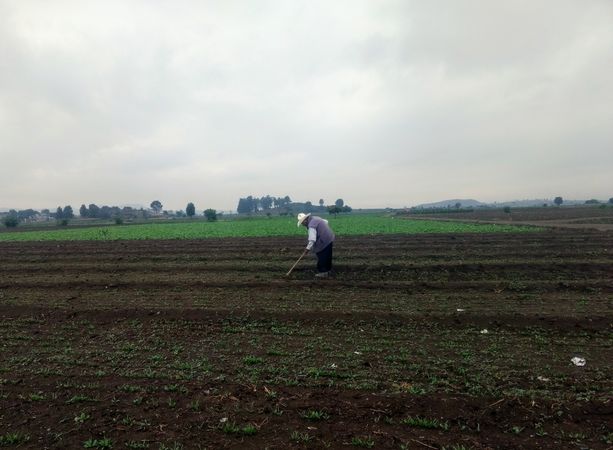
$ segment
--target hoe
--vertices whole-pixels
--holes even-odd
[[[290,269],[287,273],[286,276],[286,277],[290,275],[293,270],[296,266],[307,253],[309,251],[305,249],[305,250],[302,254]]]

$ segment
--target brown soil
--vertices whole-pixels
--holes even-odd
[[[613,231],[613,205],[584,205],[586,206],[550,207],[511,208],[508,214],[502,209],[477,209],[470,211],[459,211],[447,213],[423,214],[406,213],[401,215],[411,219],[440,220],[485,223],[509,224],[578,230],[587,229],[602,231]]]
[[[386,236],[340,238],[335,247],[335,278],[315,281],[312,260],[303,261],[290,278],[283,277],[302,249],[303,240],[293,238],[225,239],[194,241],[0,243],[0,445],[28,448],[103,448],[107,437],[115,448],[490,448],[610,448],[612,415],[613,234],[584,230],[535,233]],[[587,364],[579,368],[570,361],[573,356],[585,357]],[[427,419],[419,425],[411,419]]]

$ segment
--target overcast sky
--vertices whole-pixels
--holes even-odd
[[[198,208],[235,209],[240,196],[289,195],[293,200],[331,203],[340,197],[353,207],[406,206],[451,198],[473,198],[484,201],[554,197],[607,199],[613,196],[613,0],[532,0],[264,1],[0,0],[0,207],[40,208],[71,204],[75,210],[82,204],[147,204],[158,198],[166,209],[182,209],[191,201]]]

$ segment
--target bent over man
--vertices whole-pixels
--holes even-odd
[[[308,243],[305,250],[315,252],[317,257],[317,268],[318,272],[315,277],[321,278],[325,278],[331,275],[332,261],[333,243],[335,239],[335,235],[325,219],[309,214],[300,213],[297,217],[298,221],[297,226],[304,225],[308,230]]]

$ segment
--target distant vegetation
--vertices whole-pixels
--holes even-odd
[[[212,222],[217,220],[217,213],[215,209],[208,209],[204,211],[204,216],[206,217],[207,221]]]
[[[45,209],[38,211],[31,209],[9,211],[4,213],[0,212],[0,228],[14,228],[24,223],[28,228],[58,225],[62,226],[107,224],[142,223],[152,218],[163,220],[177,218],[186,218],[193,219],[198,216],[211,222],[222,218],[222,213],[208,207],[198,214],[195,204],[191,202],[187,203],[185,210],[169,211],[163,209],[162,201],[154,200],[147,209],[90,204],[81,204],[76,218],[71,205],[59,206],[54,210]],[[277,197],[267,195],[262,197],[249,196],[239,199],[237,211],[241,216],[290,216],[300,212],[335,215],[357,212],[350,206],[345,204],[343,199],[339,198],[329,205],[321,197],[315,205],[311,201],[301,202],[293,202],[289,196]],[[501,210],[508,214],[518,206],[529,201],[508,202],[499,205],[481,203],[474,200],[454,201],[446,201],[397,210],[405,213],[425,215],[438,214],[442,215],[460,213],[464,214],[476,212]],[[598,206],[603,210],[613,205],[613,196],[607,200],[590,199],[585,201],[570,200],[566,202],[559,195],[551,202],[559,207],[564,204],[564,209],[572,205]],[[395,211],[390,208],[363,210],[358,209],[357,213],[369,212],[373,213]],[[548,207],[548,202],[537,205],[531,205],[526,208],[539,210]]]
[[[195,206],[194,204],[190,202],[186,207],[186,208],[185,212],[187,217],[193,217],[195,214]]]
[[[105,205],[100,207],[95,204],[89,204],[89,207],[84,204],[80,206],[79,213],[81,218],[102,219],[112,219],[120,217],[123,219],[147,218],[150,214],[141,208],[142,209],[136,209],[127,206],[122,208],[115,206],[107,206]]]
[[[271,209],[280,210],[289,207],[292,202],[290,196],[280,197],[276,197],[268,195],[260,198],[251,196],[240,198],[238,203],[237,210],[238,214],[243,214],[256,212],[264,210],[273,210]]]
[[[2,223],[7,227],[9,228],[13,228],[17,226],[19,222],[19,218],[15,215],[7,215],[2,219]]]
[[[196,239],[218,237],[294,236],[305,236],[304,230],[297,228],[295,218],[280,216],[272,218],[263,217],[214,221],[182,222],[184,221],[118,226],[92,227],[42,231],[26,231],[18,233],[0,233],[0,241],[59,240],[104,240],[175,239]],[[531,227],[522,227],[502,225],[477,224],[420,220],[411,220],[375,215],[361,214],[359,215],[348,215],[330,218],[330,224],[337,235],[435,233],[470,232],[503,232],[534,231],[539,229]]]
[[[259,198],[251,196],[239,199],[237,210],[238,214],[248,214],[262,212],[269,214],[275,213],[279,215],[284,215],[295,214],[299,212],[311,213],[315,212],[335,214],[352,212],[352,208],[344,203],[342,198],[337,199],[333,205],[324,206],[325,202],[323,198],[318,200],[319,207],[314,205],[311,201],[302,202],[293,202],[289,196],[281,197],[276,197],[267,195]]]

